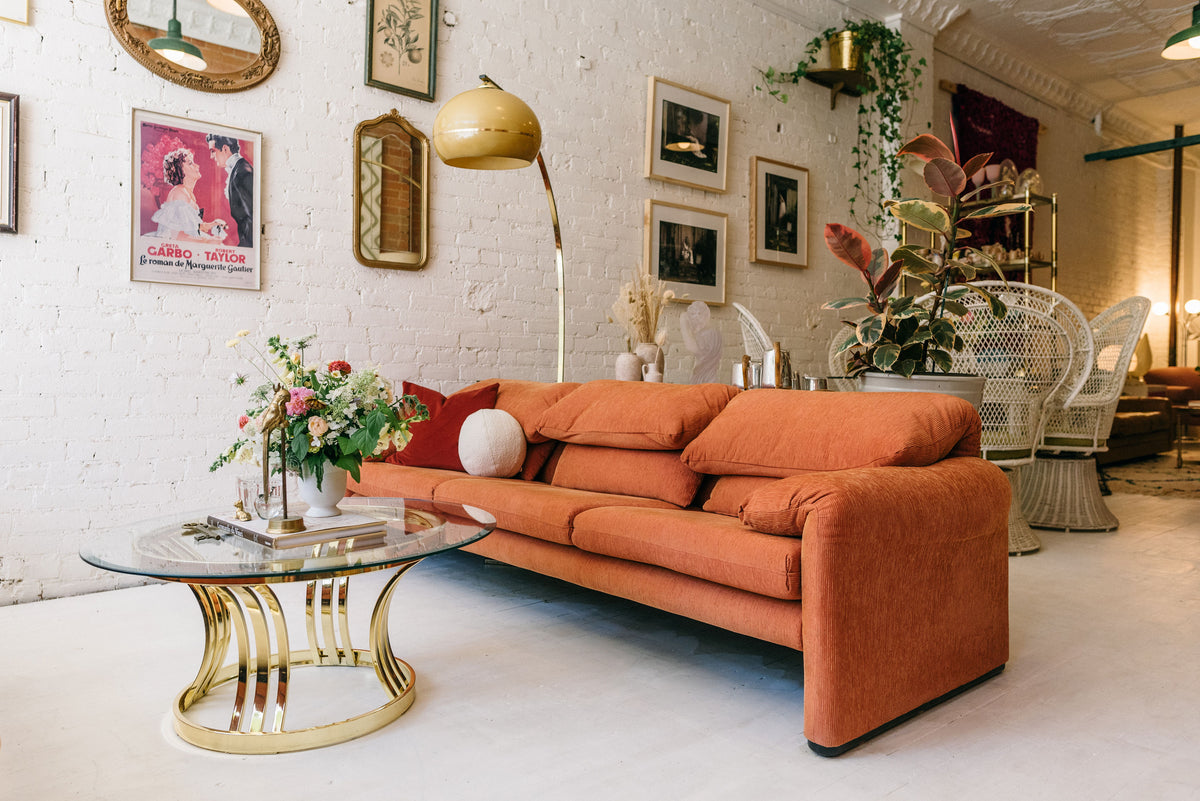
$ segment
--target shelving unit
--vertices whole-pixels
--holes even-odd
[[[1024,193],[1007,198],[991,198],[964,203],[964,208],[976,208],[1001,202],[1023,202],[1031,206],[1031,210],[1020,215],[1022,219],[1021,234],[1021,247],[1022,255],[1020,259],[1001,262],[999,266],[1004,271],[1006,279],[1018,279],[1026,283],[1032,283],[1033,270],[1049,268],[1050,290],[1057,291],[1057,222],[1058,206],[1056,193],[1047,196],[1035,194],[1026,189]],[[1039,209],[1049,209],[1050,225],[1050,253],[1048,259],[1033,259],[1032,235],[1033,220]],[[901,225],[901,244],[909,243],[907,225]],[[993,243],[977,243],[976,247]]]

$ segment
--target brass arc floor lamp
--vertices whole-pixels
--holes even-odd
[[[439,159],[449,166],[470,169],[492,170],[524,168],[536,161],[542,176],[548,200],[555,241],[558,296],[557,382],[563,382],[565,374],[565,284],[561,232],[556,204],[548,172],[541,153],[541,127],[532,109],[520,99],[502,89],[485,75],[480,75],[481,86],[456,95],[440,109],[434,120],[432,142]]]

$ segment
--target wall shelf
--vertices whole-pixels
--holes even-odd
[[[852,97],[860,97],[863,93],[861,88],[867,81],[867,76],[860,71],[828,68],[830,69],[810,69],[805,74],[805,78],[830,89],[830,106],[833,111],[836,107],[837,97],[839,93]]]

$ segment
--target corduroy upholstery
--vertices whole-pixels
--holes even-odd
[[[1007,660],[1007,520],[1010,484],[998,468],[979,458],[979,419],[966,403],[940,395],[825,393],[697,387],[592,381],[549,401],[536,387],[520,386],[512,396],[543,399],[512,405],[524,431],[604,440],[583,444],[549,440],[555,453],[535,480],[476,477],[369,462],[352,492],[379,495],[416,495],[483,508],[497,516],[497,529],[467,551],[804,652],[804,731],[814,752],[838,754],[925,707],[999,671]],[[508,382],[501,381],[497,407],[502,405]]]

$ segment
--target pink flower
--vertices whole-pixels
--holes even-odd
[[[239,430],[244,428],[250,419],[248,416],[243,414],[238,419],[238,426]]]
[[[313,404],[311,400],[315,394],[313,389],[302,387],[290,389],[290,396],[291,400],[286,404],[286,411],[289,416],[295,416],[302,415],[311,408]]]
[[[328,422],[322,417],[316,416],[308,419],[308,429],[310,434],[315,437],[320,437],[327,433],[329,429]]]
[[[330,361],[328,365],[328,371],[331,373],[339,373],[342,375],[349,375],[351,372],[351,366],[346,361],[340,360]]]

